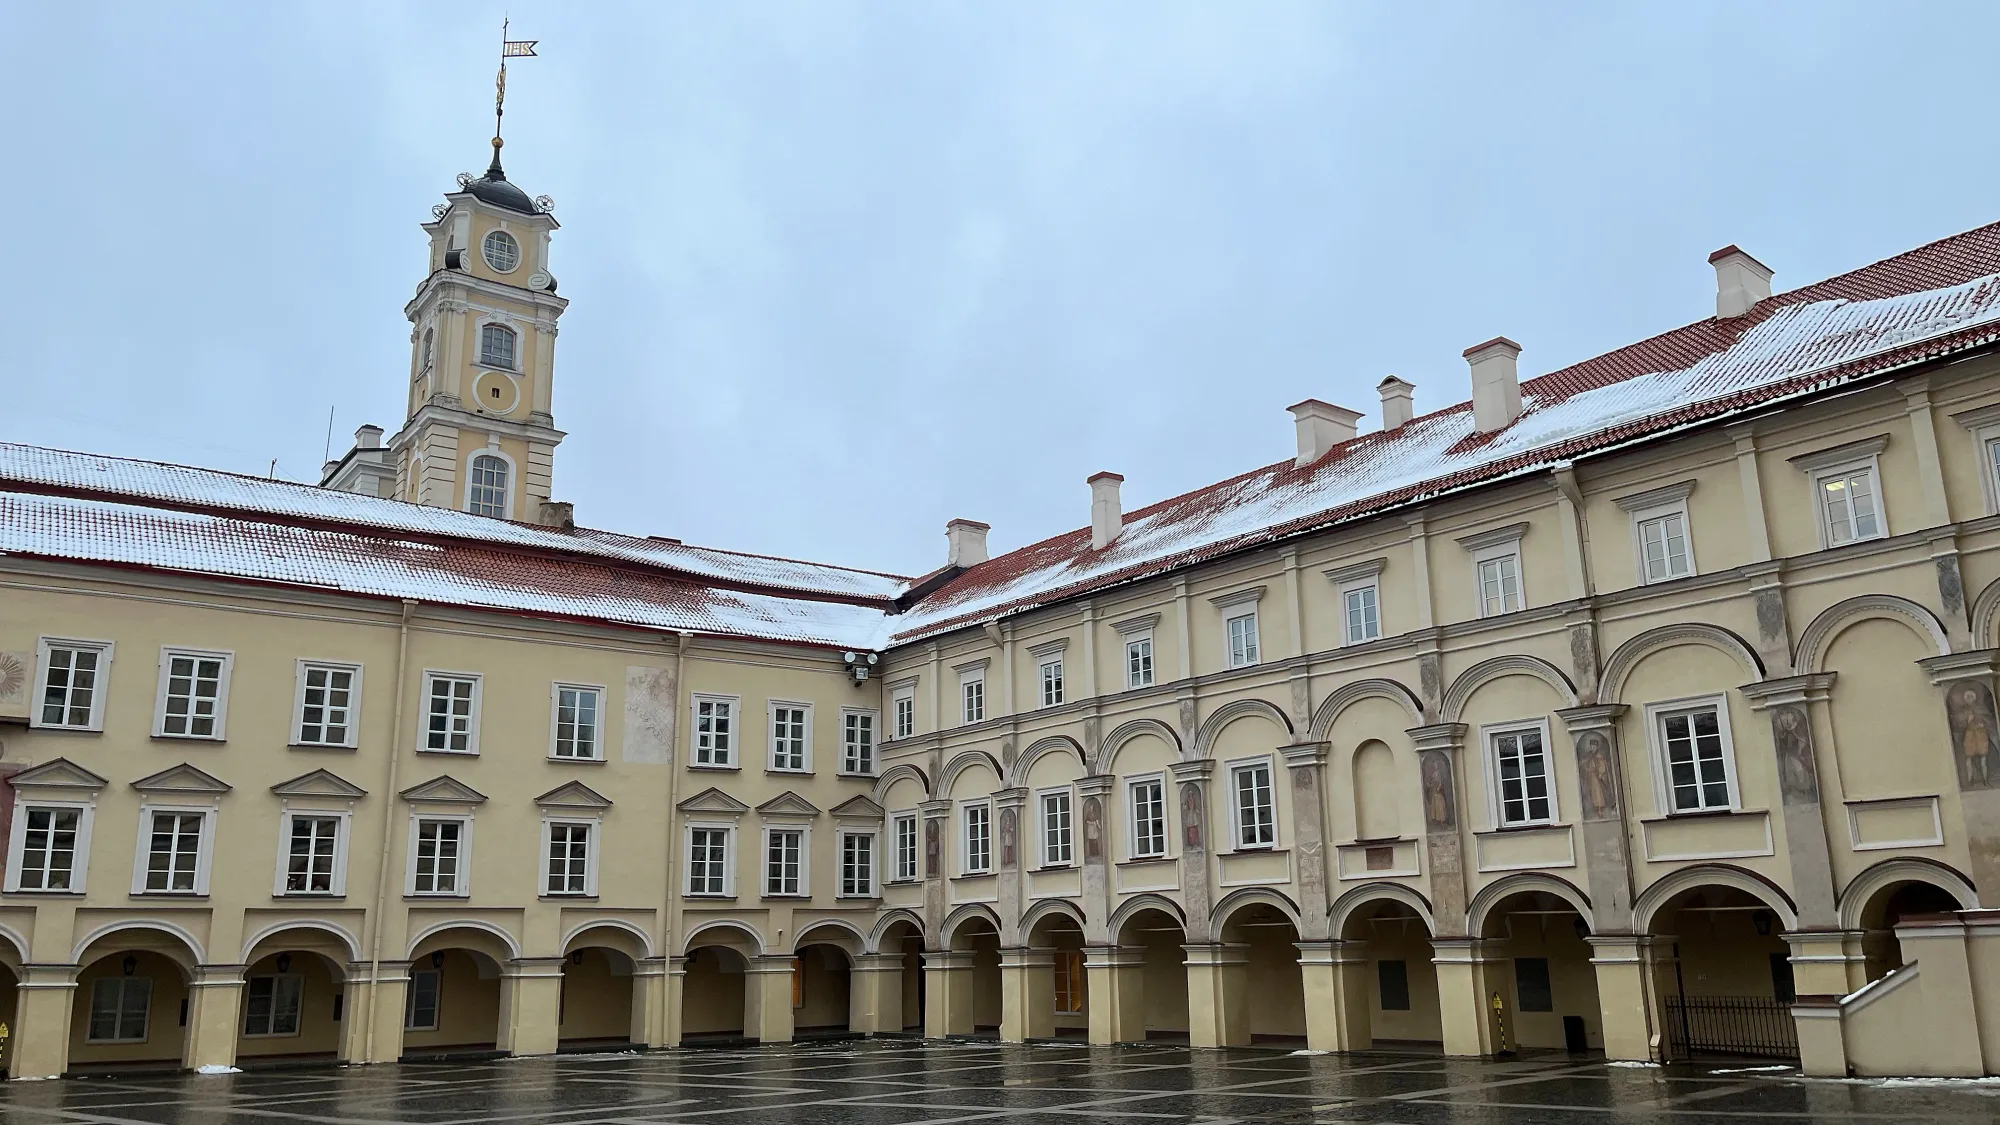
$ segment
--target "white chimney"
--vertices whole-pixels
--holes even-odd
[[[988,560],[987,534],[990,530],[990,524],[964,519],[954,519],[947,523],[948,555],[947,564],[952,567],[967,568]]]
[[[1122,475],[1107,471],[1098,473],[1086,478],[1091,490],[1092,549],[1101,550],[1116,539],[1122,528],[1122,507],[1120,491],[1123,479]]]
[[[1710,255],[1709,260],[1715,269],[1717,281],[1716,314],[1719,319],[1732,319],[1745,315],[1760,301],[1773,295],[1770,282],[1774,271],[1732,244]]]
[[[1520,416],[1522,411],[1517,362],[1522,347],[1506,337],[1498,337],[1466,350],[1463,354],[1470,366],[1476,430],[1481,433],[1491,433],[1504,429]]]
[[[376,449],[381,447],[381,440],[384,431],[380,427],[372,425],[364,425],[355,430],[355,446],[360,449]]]
[[[1314,399],[1309,399],[1287,408],[1294,416],[1297,435],[1296,467],[1304,467],[1321,459],[1337,444],[1351,440],[1356,436],[1360,413]]]
[[[1394,375],[1388,375],[1378,385],[1382,407],[1382,426],[1384,430],[1393,430],[1410,421],[1414,417],[1413,404],[1414,385]]]

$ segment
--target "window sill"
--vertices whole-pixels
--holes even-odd
[[[847,770],[844,769],[837,772],[836,776],[846,778],[870,780],[875,780],[878,775],[872,771],[867,772]]]
[[[358,750],[358,745],[292,742],[287,744],[287,748],[293,750],[320,751],[335,751],[354,752]]]
[[[1030,869],[1030,874],[1037,874],[1072,871],[1077,869],[1074,862],[1063,863],[1047,864]]]
[[[607,759],[600,757],[577,757],[571,756],[549,755],[547,760],[552,763],[570,765],[584,765],[601,766],[607,764]]]
[[[800,777],[809,777],[814,775],[814,771],[810,768],[794,768],[767,766],[764,772],[768,775],[778,775]]]
[[[1120,867],[1131,867],[1152,864],[1161,864],[1175,861],[1179,857],[1169,854],[1161,854],[1159,855],[1144,855],[1130,857],[1124,860],[1116,861],[1115,866]]]
[[[759,897],[764,901],[805,901],[813,897],[807,893],[765,893]]]
[[[1223,855],[1260,854],[1276,854],[1281,855],[1289,853],[1289,849],[1272,844],[1252,844],[1250,845],[1238,845],[1225,852],[1217,853]]]
[[[155,732],[149,735],[150,740],[158,742],[191,743],[211,743],[219,745],[225,745],[227,740],[222,736],[210,736],[175,734]]]
[[[732,894],[720,894],[688,893],[684,892],[682,896],[685,900],[700,902],[727,902],[732,903],[737,901],[737,896]]]
[[[966,872],[948,878],[950,882],[967,882],[976,880],[993,878],[997,873],[993,871],[981,871],[977,872]]]
[[[272,895],[273,901],[296,901],[300,900],[319,901],[345,901],[346,897],[345,893],[317,892],[283,892]]]
[[[553,894],[545,893],[538,896],[539,901],[550,902],[572,902],[576,901],[589,902],[594,902],[598,900],[599,896],[595,894],[575,893],[559,893]]]
[[[300,1032],[288,1033],[266,1033],[262,1034],[243,1032],[241,1038],[265,1041],[295,1039],[302,1037]]]
[[[885,887],[917,886],[923,881],[918,878],[896,878],[885,880]]]
[[[436,749],[425,747],[421,747],[416,750],[417,754],[422,754],[468,758],[479,756],[479,750],[458,750]]]
[[[836,901],[857,902],[879,902],[881,896],[877,894],[837,894],[835,897]]]
[[[437,892],[429,893],[413,893],[402,896],[405,902],[468,901],[470,897],[469,892],[462,893],[456,892],[449,893]]]
[[[1768,810],[1731,807],[1726,808],[1680,811],[1673,811],[1661,816],[1641,818],[1642,822],[1657,823],[1667,821],[1718,819],[1747,814],[1762,814]]]
[[[1568,829],[1569,825],[1563,822],[1548,821],[1501,825],[1474,834],[1479,835],[1519,833]]]
[[[210,896],[208,892],[164,891],[136,891],[130,893],[129,897],[137,899],[169,899],[187,901],[207,901]]]
[[[87,892],[83,889],[52,890],[48,889],[10,889],[3,892],[9,896],[28,896],[58,898],[83,898]]]
[[[28,725],[30,729],[42,732],[70,734],[103,734],[102,726],[91,726],[87,727],[52,724],[43,724],[29,721]]]
[[[730,772],[741,772],[741,767],[735,764],[723,763],[713,763],[689,762],[687,768],[691,770]]]

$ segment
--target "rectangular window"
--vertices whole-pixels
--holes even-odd
[[[1082,950],[1057,950],[1055,954],[1054,975],[1055,1010],[1058,1014],[1079,1015],[1085,1011],[1086,991],[1086,976],[1084,968],[1084,956]]]
[[[807,770],[809,762],[808,752],[811,724],[810,709],[803,705],[772,703],[770,709],[771,748],[770,757],[770,768],[777,771],[800,772]]]
[[[426,726],[424,749],[428,751],[471,754],[477,752],[477,717],[481,680],[476,676],[430,673],[428,677]]]
[[[770,896],[796,896],[802,893],[802,879],[804,831],[796,829],[768,829],[766,837],[766,864],[765,895]]]
[[[728,829],[695,827],[689,830],[688,895],[695,896],[722,896],[727,894],[726,868]]]
[[[874,723],[876,715],[873,711],[843,711],[842,750],[842,772],[855,775],[872,775],[875,769],[874,750],[875,732]]]
[[[23,891],[70,891],[79,888],[74,885],[84,810],[78,808],[28,806],[23,810],[22,845],[13,889]]]
[[[970,724],[984,721],[984,686],[983,679],[975,678],[962,681],[963,723]]]
[[[546,895],[588,895],[594,892],[590,878],[590,865],[593,825],[573,822],[550,822],[548,826],[548,843],[545,891]]]
[[[463,871],[464,865],[463,847],[466,825],[464,821],[419,819],[416,826],[416,839],[413,893],[420,895],[460,895],[464,893]]]
[[[1727,809],[1735,806],[1730,778],[1729,753],[1721,711],[1715,705],[1658,713],[1660,746],[1664,759],[1670,811],[1677,813]]]
[[[1497,804],[1500,827],[1551,823],[1553,817],[1552,782],[1541,729],[1536,727],[1493,732],[1489,736],[1490,756],[1497,784]]]
[[[147,843],[147,858],[143,888],[148,893],[198,893],[203,831],[206,816],[199,812],[156,812],[151,815]]]
[[[1243,848],[1272,846],[1275,842],[1275,815],[1272,786],[1272,769],[1268,760],[1231,767],[1237,825],[1237,846]]]
[[[1546,957],[1515,957],[1514,961],[1516,981],[1516,993],[1519,1012],[1554,1012],[1549,961]]]
[[[1677,510],[1638,519],[1637,526],[1641,555],[1643,582],[1652,583],[1688,576],[1693,572],[1687,529],[1687,518],[1684,512]]]
[[[119,976],[101,978],[93,983],[87,1041],[95,1043],[143,1043],[148,1037],[153,981],[148,977]]]
[[[1073,832],[1071,794],[1067,789],[1043,794],[1041,800],[1042,844],[1042,862],[1044,866],[1067,866],[1073,862]]]
[[[727,698],[695,697],[695,764],[711,766],[733,766],[735,762],[733,754],[734,716],[735,701]]]
[[[918,827],[916,815],[905,814],[895,818],[893,824],[895,846],[893,879],[897,881],[913,881],[919,878],[918,854]]]
[[[1379,960],[1377,964],[1380,1004],[1382,1011],[1407,1011],[1411,1009],[1408,979],[1407,962],[1403,960]]]
[[[990,806],[983,804],[963,805],[964,821],[964,858],[963,871],[967,874],[983,874],[991,871],[991,837]]]
[[[284,890],[287,895],[337,894],[336,869],[341,820],[337,816],[294,815],[288,817],[288,851]]]
[[[1157,857],[1166,855],[1166,823],[1163,780],[1155,778],[1131,782],[1129,787],[1132,825],[1132,853],[1134,857]]]
[[[1229,667],[1234,668],[1254,665],[1259,662],[1259,645],[1257,616],[1254,610],[1226,619]]]
[[[88,642],[45,640],[41,643],[42,675],[40,705],[36,710],[38,726],[90,730],[102,730],[103,679],[108,672],[112,651],[110,645]]]
[[[231,659],[228,654],[190,651],[165,650],[162,654],[158,704],[154,732],[157,736],[214,739],[223,739],[226,696]]]
[[[1857,466],[1825,473],[1816,477],[1827,544],[1833,546],[1879,537],[1883,534],[1879,512],[1874,468]]]
[[[356,744],[354,723],[358,702],[360,668],[356,666],[309,663],[301,663],[299,674],[297,744],[311,746],[351,747]]]
[[[1154,682],[1154,664],[1153,641],[1150,635],[1127,640],[1126,646],[1127,689],[1133,689],[1151,686]]]
[[[1480,615],[1485,618],[1523,609],[1518,553],[1505,553],[1481,560],[1476,564],[1480,591]]]
[[[405,1031],[433,1031],[438,1029],[441,1002],[441,972],[436,969],[419,969],[411,972],[406,1002]]]
[[[555,700],[553,756],[560,759],[597,760],[602,757],[600,735],[601,691],[594,687],[559,685],[554,688]]]
[[[900,739],[913,737],[915,729],[914,712],[914,693],[907,688],[895,695],[893,702],[894,737]]]
[[[1042,706],[1049,707],[1059,705],[1064,702],[1064,675],[1063,662],[1060,658],[1041,662],[1039,668]]]
[[[873,833],[843,833],[841,839],[841,895],[851,897],[867,897],[874,895],[874,851],[875,839]]]
[[[282,1037],[297,1036],[300,1032],[303,985],[303,977],[297,974],[251,976],[246,982],[243,1035],[254,1037]]]
[[[1345,636],[1347,644],[1356,644],[1377,639],[1381,636],[1378,587],[1374,582],[1343,587],[1342,595],[1345,618]]]

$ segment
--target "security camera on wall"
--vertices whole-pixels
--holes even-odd
[[[879,655],[874,653],[857,653],[851,651],[844,653],[844,662],[851,674],[857,686],[867,682],[873,668],[879,661]]]

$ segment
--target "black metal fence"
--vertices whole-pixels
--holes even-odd
[[[1795,1060],[1799,1054],[1795,1022],[1788,1002],[1764,996],[1666,996],[1665,1045],[1668,1059],[1684,1059],[1701,1055],[1751,1056]]]

